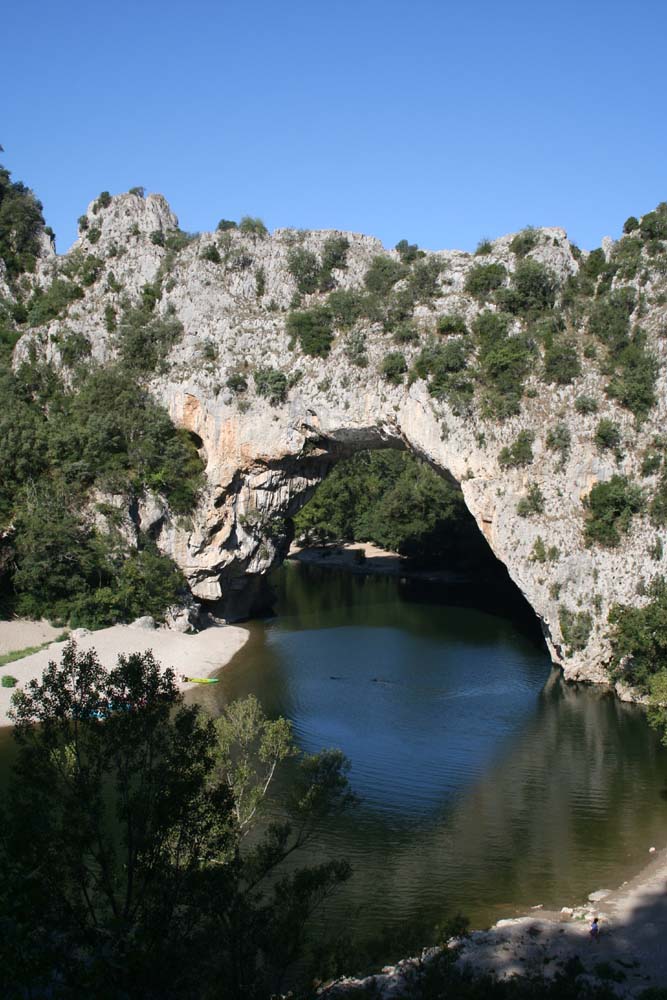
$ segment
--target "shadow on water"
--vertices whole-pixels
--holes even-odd
[[[645,722],[642,711],[598,690],[565,685],[552,669],[533,620],[527,620],[520,603],[499,615],[494,596],[486,591],[377,577],[360,577],[302,566],[287,566],[277,579],[279,617],[250,625],[251,639],[222,675],[216,696],[222,701],[255,693],[269,714],[291,717],[299,744],[307,751],[339,745],[352,760],[351,782],[364,801],[354,814],[334,821],[312,854],[332,853],[350,859],[355,877],[330,904],[325,918],[329,926],[349,923],[354,912],[359,936],[375,933],[382,924],[434,920],[459,908],[479,926],[531,905],[559,906],[582,901],[592,889],[614,886],[643,864],[649,844],[663,845],[667,804],[664,797],[667,754]]]

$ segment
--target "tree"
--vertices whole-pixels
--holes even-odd
[[[70,642],[59,664],[51,661],[41,681],[33,681],[15,695],[13,711],[18,762],[0,830],[0,860],[4,877],[0,892],[3,962],[0,966],[0,993],[11,996],[166,998],[208,996],[224,982],[226,998],[263,998],[280,986],[284,970],[301,952],[311,910],[350,873],[345,861],[329,861],[281,874],[280,865],[317,832],[320,824],[353,801],[346,778],[347,762],[337,750],[301,759],[285,819],[269,824],[248,847],[242,836],[256,812],[278,761],[297,754],[286,722],[267,722],[253,703],[235,707],[218,727],[194,706],[185,706],[170,669],[163,670],[150,653],[119,657],[117,668],[105,672],[94,651],[81,652]],[[235,793],[245,796],[237,806]]]

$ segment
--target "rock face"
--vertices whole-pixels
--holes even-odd
[[[207,485],[191,518],[176,518],[154,498],[145,498],[137,517],[184,571],[193,595],[227,618],[247,615],[257,606],[265,573],[283,559],[290,540],[291,519],[338,459],[362,448],[408,448],[460,485],[467,505],[488,542],[540,618],[552,657],[569,679],[604,682],[609,655],[607,615],[612,603],[642,603],[637,584],[660,570],[648,555],[660,534],[645,515],[636,516],[617,548],[585,547],[583,532],[586,513],[582,501],[595,483],[621,474],[640,481],[641,455],[666,419],[664,367],[658,375],[658,401],[639,430],[631,413],[605,396],[606,377],[590,362],[569,386],[541,382],[536,360],[519,413],[503,421],[483,417],[476,405],[464,413],[430,394],[424,378],[393,384],[380,372],[384,357],[396,347],[379,322],[360,320],[364,359],[353,352],[349,333],[337,331],[328,357],[307,356],[286,332],[286,318],[297,287],[289,266],[290,252],[300,247],[320,257],[331,235],[349,240],[345,267],[332,269],[329,282],[339,289],[360,289],[373,258],[380,254],[399,260],[375,239],[354,234],[281,230],[265,236],[235,230],[197,236],[176,252],[161,245],[177,232],[177,221],[162,196],[126,194],[87,209],[88,228],[65,257],[43,256],[36,279],[45,288],[65,262],[91,253],[103,261],[102,274],[63,318],[25,334],[15,349],[18,362],[33,344],[40,354],[59,364],[58,332],[80,331],[91,339],[94,359],[103,363],[115,357],[115,336],[105,326],[105,309],[121,310],[123,300],[137,300],[144,285],[160,280],[159,315],[176,314],[185,333],[169,355],[167,369],[150,382],[151,392],[167,407],[175,423],[192,432],[206,466]],[[452,250],[426,254],[441,264],[436,298],[415,308],[414,319],[421,341],[400,346],[409,365],[443,314],[458,313],[469,325],[484,306],[464,289],[467,274],[478,264],[502,263],[511,275],[518,261],[507,236],[495,241],[484,258]],[[547,265],[561,288],[583,259],[560,229],[541,229],[528,258]],[[642,325],[662,366],[666,343],[658,336],[666,311],[656,303],[663,278],[655,274],[644,281]],[[523,429],[533,433],[533,460],[525,466],[505,468],[498,458]],[[570,647],[562,632],[563,613],[590,613],[591,627],[584,648]],[[258,392],[254,373],[271,368],[287,377],[285,399],[273,402]],[[623,454],[595,447],[595,428],[602,417],[610,417],[622,431]],[[557,423],[566,424],[572,440],[565,459],[546,446],[547,432]],[[534,485],[543,493],[543,511],[521,517],[516,507]],[[577,414],[574,399],[582,394],[599,400],[598,413]],[[556,553],[550,562],[534,558],[538,538]],[[325,300],[318,291],[304,295],[302,309]]]

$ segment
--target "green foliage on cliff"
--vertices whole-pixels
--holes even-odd
[[[382,296],[386,296],[397,282],[408,273],[407,266],[389,257],[379,255],[374,258],[364,278],[365,285],[369,292]]]
[[[10,279],[14,279],[24,272],[33,272],[39,248],[39,235],[44,226],[44,221],[41,204],[30,189],[20,182],[13,182],[9,171],[0,165],[0,257],[4,262]]]
[[[473,519],[467,512],[460,490],[438,475],[425,463],[407,453],[388,450],[377,452],[361,452],[336,466],[309,502],[294,519],[296,535],[315,541],[368,541],[407,556],[423,565],[483,565],[494,560]]]
[[[626,534],[629,530],[633,516],[644,509],[644,498],[641,488],[633,484],[625,476],[615,475],[609,481],[596,484],[584,500],[584,505],[588,513],[584,529],[584,536],[587,544],[597,544],[610,548],[618,546],[621,540],[621,535]]]
[[[388,353],[383,359],[380,368],[381,372],[385,379],[393,385],[398,385],[402,383],[404,374],[407,372],[407,363],[404,355],[400,352],[393,351]]]
[[[511,445],[502,448],[499,455],[499,463],[501,467],[512,468],[524,467],[533,462],[532,444],[535,436],[533,432],[528,430],[521,430]]]
[[[333,314],[327,305],[318,305],[308,310],[296,311],[289,314],[287,318],[286,328],[290,338],[290,348],[294,347],[296,341],[298,341],[304,353],[311,356],[320,357],[326,357],[329,353],[333,339]]]
[[[570,655],[575,651],[580,651],[586,648],[592,629],[592,617],[589,612],[581,611],[572,611],[563,605],[559,607],[559,623],[564,642],[568,648],[566,655]]]
[[[525,334],[509,335],[508,330],[508,320],[504,315],[485,311],[474,320],[473,328],[478,345],[478,364],[477,377],[482,386],[482,412],[488,417],[499,419],[518,413],[523,392],[523,382],[528,372],[533,346]]]
[[[475,265],[468,273],[465,283],[465,289],[468,293],[481,300],[485,300],[492,292],[502,286],[507,276],[506,268],[500,263]]]
[[[173,512],[190,511],[202,482],[202,464],[189,434],[174,427],[166,411],[120,366],[87,370],[78,367],[74,388],[68,388],[57,373],[46,364],[22,364],[15,373],[7,367],[0,369],[0,391],[4,402],[0,414],[0,462],[4,470],[0,483],[0,525],[12,525],[13,569],[5,585],[10,603],[23,614],[51,616],[91,624],[134,616],[142,601],[158,618],[167,604],[172,603],[182,582],[169,559],[151,553],[147,543],[136,553],[117,536],[98,533],[88,505],[91,488],[122,495],[128,505],[149,489],[166,496]],[[152,567],[144,585],[139,567]],[[97,606],[92,596],[98,589],[103,607]]]
[[[614,605],[609,614],[609,621],[612,626],[610,633],[613,656],[613,671],[615,675],[640,688],[645,692],[649,691],[654,677],[667,675],[667,585],[663,577],[657,577],[648,587],[649,602],[642,607]]]

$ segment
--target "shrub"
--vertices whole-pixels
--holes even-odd
[[[498,288],[504,283],[507,273],[506,269],[502,264],[494,263],[485,265],[481,264],[473,267],[466,276],[465,287],[466,292],[481,300],[486,299],[492,291]]]
[[[111,204],[112,199],[110,193],[107,191],[103,191],[98,197],[92,208],[93,214],[97,214],[101,209],[106,208]]]
[[[484,410],[487,415],[502,419],[519,411],[525,377],[527,373],[532,348],[524,336],[507,336],[508,317],[487,311],[480,314],[472,324],[479,343],[478,360],[478,378],[485,389]]]
[[[648,691],[653,676],[664,672],[667,667],[667,586],[663,578],[658,577],[648,586],[649,603],[642,607],[615,605],[610,609],[609,622],[613,627],[610,634],[615,676],[622,676],[631,683],[640,687],[644,692]]]
[[[559,623],[564,642],[568,647],[568,655],[575,651],[579,651],[585,649],[588,643],[592,629],[592,618],[589,612],[572,612],[564,606],[560,606],[559,611]]]
[[[89,227],[89,221],[86,215],[81,215],[78,219],[78,229],[82,232],[86,232]]]
[[[447,399],[455,413],[466,411],[474,393],[474,386],[468,377],[462,374],[466,369],[470,346],[462,340],[453,340],[443,344],[432,341],[424,347],[416,359],[413,370],[413,377],[428,379],[428,387],[430,394],[436,398]]]
[[[563,338],[553,338],[551,343],[545,348],[543,376],[544,381],[561,385],[568,385],[581,374],[581,368],[574,340]]]
[[[667,240],[667,203],[662,203],[653,211],[643,216],[640,221],[639,226],[642,237],[646,240]]]
[[[629,216],[625,221],[623,227],[623,232],[626,234],[633,232],[639,228],[639,222],[637,218],[633,216]]]
[[[123,366],[137,375],[148,375],[164,368],[165,359],[174,345],[183,337],[183,326],[175,316],[168,316],[161,318],[151,316],[153,296],[147,292],[144,296],[144,303],[138,307],[131,307],[125,310],[120,321],[117,343],[120,358]]]
[[[538,536],[535,541],[531,552],[530,561],[539,563],[554,562],[558,560],[560,553],[557,546],[552,546],[546,547],[541,536]]]
[[[177,253],[186,247],[196,238],[197,234],[187,233],[179,229],[169,231],[165,238],[165,248]]]
[[[600,451],[617,449],[621,442],[621,433],[617,424],[608,418],[603,418],[599,422],[596,428],[594,439],[596,446]]]
[[[581,395],[575,398],[574,407],[577,413],[584,415],[595,413],[598,411],[598,401],[593,397],[585,395]]]
[[[517,514],[522,517],[526,517],[535,514],[541,514],[544,510],[544,497],[540,488],[537,483],[532,483],[529,487],[526,496],[521,499],[517,505]]]
[[[108,333],[112,333],[116,331],[117,325],[116,309],[111,304],[107,304],[104,309],[104,316],[105,328]]]
[[[641,471],[641,475],[645,478],[658,472],[662,463],[662,456],[661,452],[650,447],[645,453],[642,460]]]
[[[259,266],[255,274],[255,289],[257,298],[262,298],[266,291],[266,273],[264,268]]]
[[[571,446],[571,434],[569,429],[566,424],[560,422],[548,431],[546,438],[546,445],[548,449],[560,453],[561,461],[564,464]]]
[[[398,343],[409,343],[418,341],[419,337],[419,331],[415,323],[410,320],[406,320],[400,323],[399,323],[394,333],[394,340]]]
[[[269,401],[273,406],[286,400],[287,389],[287,379],[284,374],[273,368],[266,367],[257,369],[253,373],[257,394],[270,400]]]
[[[335,326],[345,329],[353,326],[356,321],[364,315],[366,303],[364,294],[353,290],[335,290],[329,296],[326,303],[332,315]]]
[[[511,306],[508,311],[515,313],[533,313],[542,312],[553,307],[555,299],[556,285],[553,275],[543,264],[531,259],[521,260],[517,266],[512,277],[511,290],[511,298],[504,304]]]
[[[225,219],[221,219],[218,223],[216,229],[219,232],[223,232],[239,228],[238,227],[237,222],[231,220]]]
[[[219,264],[222,262],[220,254],[216,246],[212,245],[208,245],[201,253],[199,258],[215,264]]]
[[[457,314],[446,314],[439,317],[437,323],[437,332],[446,336],[460,334],[467,334],[468,330],[464,318]]]
[[[596,484],[583,502],[588,514],[584,530],[586,545],[595,544],[610,548],[616,547],[620,542],[620,536],[629,530],[633,516],[644,509],[644,499],[642,491],[638,486],[631,484],[625,476],[614,475],[609,481]]]
[[[617,368],[606,388],[607,395],[632,412],[639,422],[645,419],[656,402],[655,386],[659,368],[657,360],[654,355],[645,350],[642,340],[638,335],[624,347],[614,352],[610,362]]]
[[[407,292],[415,302],[428,304],[441,293],[438,281],[442,266],[439,260],[433,257],[415,262],[407,279]]]
[[[629,341],[629,319],[634,309],[636,300],[634,289],[623,287],[607,294],[597,301],[594,305],[590,315],[588,327],[590,333],[608,346],[612,352],[617,351],[626,346]]]
[[[518,435],[510,447],[504,447],[499,454],[499,463],[502,468],[513,467],[513,468],[526,466],[533,461],[532,445],[534,440],[534,432],[527,430],[522,430]]]
[[[248,385],[246,378],[240,373],[233,373],[226,379],[226,386],[233,392],[239,394],[243,393],[247,391]]]
[[[265,238],[268,234],[268,230],[263,222],[260,218],[247,216],[243,216],[240,221],[238,227],[241,233],[261,238]]]
[[[538,233],[534,228],[529,226],[524,229],[515,235],[509,245],[509,250],[517,256],[521,258],[526,257],[528,253],[534,249],[538,242]]]
[[[407,269],[403,264],[383,255],[373,257],[373,259],[364,277],[364,284],[369,291],[380,296],[385,296],[390,292],[394,285],[406,275]]]
[[[165,236],[163,230],[155,230],[150,233],[150,241],[155,245],[163,248],[165,245]]]
[[[2,676],[0,683],[3,688],[11,688],[15,687],[18,682],[17,678],[11,675],[6,674]]]
[[[344,270],[347,265],[347,256],[349,249],[349,241],[346,237],[340,236],[329,236],[323,244],[320,285],[325,284],[327,279],[333,269]]]
[[[486,238],[482,238],[478,243],[475,252],[475,256],[485,256],[490,254],[493,249],[493,245],[490,239]]]
[[[45,292],[36,291],[28,306],[28,322],[31,327],[35,327],[48,323],[62,315],[68,308],[71,303],[84,297],[83,289],[78,285],[60,278],[56,278]]]
[[[98,227],[93,227],[88,232],[88,239],[91,244],[96,244],[99,240],[101,236],[101,229]]]
[[[407,240],[402,239],[395,245],[395,249],[398,253],[402,263],[409,265],[419,258],[424,256],[424,252],[419,249],[417,244],[409,244]]]
[[[135,195],[143,199],[145,198],[145,186],[135,186],[130,188],[128,193]]]
[[[352,364],[358,367],[363,368],[367,367],[368,359],[366,352],[366,339],[365,334],[361,331],[352,331],[345,340],[344,349],[345,354]]]
[[[407,370],[407,365],[406,360],[403,354],[399,352],[389,352],[382,361],[381,368],[381,372],[385,379],[394,385],[398,385],[402,383],[404,374]]]
[[[667,474],[663,471],[652,498],[649,511],[652,522],[656,525],[663,526],[667,523]]]
[[[293,312],[288,315],[286,327],[287,331],[290,336],[290,348],[298,340],[304,353],[311,356],[325,357],[329,354],[333,338],[332,324],[333,318],[331,311],[327,306],[323,305],[307,310]]]
[[[66,335],[59,346],[59,350],[62,362],[68,367],[72,367],[78,362],[91,355],[92,348],[90,340],[83,334],[79,332],[73,332]]]
[[[317,256],[313,252],[301,247],[297,247],[290,250],[287,257],[287,266],[289,273],[294,277],[299,294],[308,294],[316,291],[318,287],[320,266]]]

